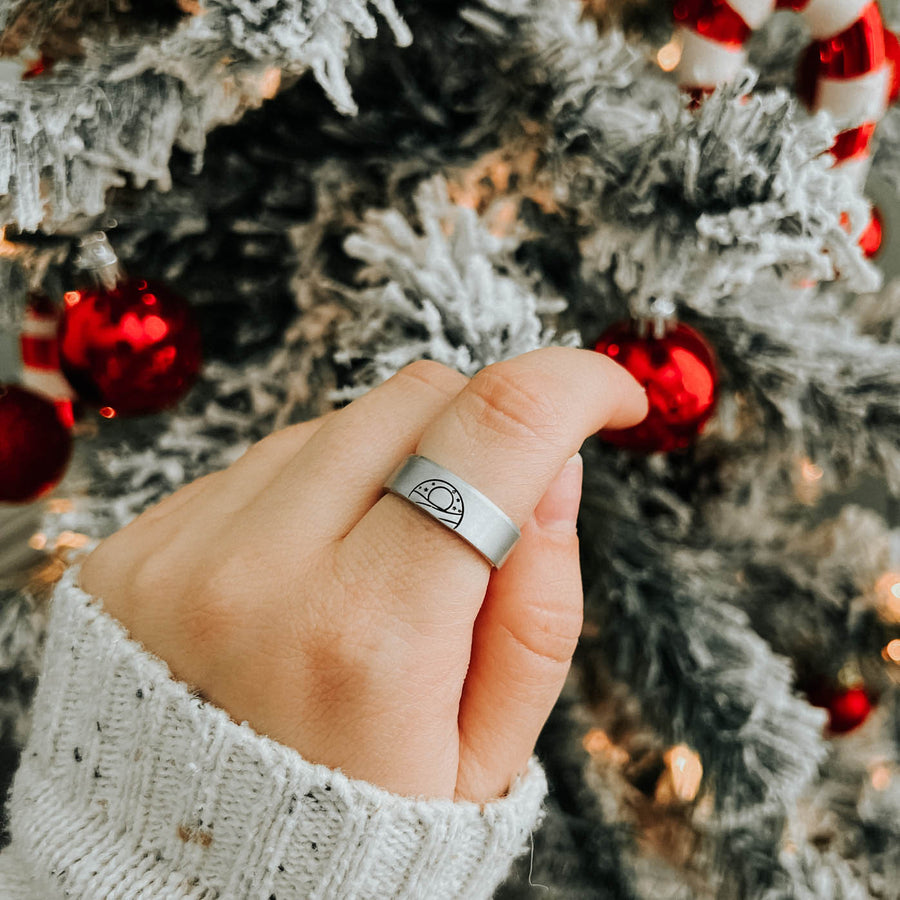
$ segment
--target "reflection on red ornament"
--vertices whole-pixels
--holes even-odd
[[[835,734],[847,733],[862,724],[868,717],[873,707],[872,699],[864,687],[837,688],[823,684],[815,686],[806,692],[809,700],[813,705],[827,709],[829,714],[828,731]]]
[[[859,244],[864,254],[868,258],[872,258],[877,254],[881,246],[883,238],[883,223],[881,214],[877,207],[873,206],[871,210],[870,222],[862,233],[859,240]]]
[[[72,442],[70,431],[60,420],[53,402],[43,396],[15,385],[0,385],[0,502],[21,503],[33,501],[51,490],[63,476],[71,454]]]
[[[630,372],[647,391],[649,410],[647,417],[638,425],[622,430],[604,430],[599,433],[603,439],[617,446],[644,452],[668,452],[686,447],[694,441],[714,411],[717,394],[717,375],[714,354],[704,338],[694,329],[681,322],[671,326],[662,337],[639,334],[635,322],[626,321],[614,325],[603,334],[595,346],[596,350],[609,356]]]
[[[108,418],[156,412],[174,405],[187,393],[199,373],[202,357],[200,334],[188,304],[164,285],[140,280],[124,280],[111,289],[97,287],[67,292],[59,336],[60,355],[62,370],[82,399],[101,408],[101,414]]]

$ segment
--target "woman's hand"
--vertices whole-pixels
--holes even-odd
[[[586,437],[601,428],[633,425],[646,414],[646,396],[629,374],[606,357],[585,349],[547,348],[489,366],[471,379],[432,361],[414,363],[346,408],[270,435],[228,468],[185,487],[100,544],[81,566],[81,586],[179,677],[227,713],[314,761],[401,794],[485,801],[502,795],[526,763],[564,680],[581,627],[583,601],[575,522],[581,487],[581,457],[569,461]],[[501,570],[496,570],[465,541],[397,495],[383,493],[382,484],[411,452],[429,456],[486,494],[522,528],[522,537]]]

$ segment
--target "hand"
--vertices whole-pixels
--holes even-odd
[[[525,765],[562,686],[581,627],[583,599],[575,522],[581,487],[581,456],[566,464],[587,436],[604,427],[624,427],[640,421],[647,411],[645,394],[629,374],[606,357],[585,349],[547,348],[489,366],[470,379],[435,362],[417,361],[345,408],[275,433],[253,447],[233,465],[185,487],[103,542],[82,564],[81,586],[180,678],[235,719],[321,763],[403,795],[485,801],[502,795]],[[503,568],[496,570],[465,541],[397,495],[383,493],[382,484],[406,456],[414,451],[437,461],[486,494],[522,528],[522,536]]]

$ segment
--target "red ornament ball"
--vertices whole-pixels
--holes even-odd
[[[835,734],[843,734],[855,729],[867,719],[873,708],[873,702],[865,688],[860,686],[846,688],[818,685],[807,692],[810,702],[814,705],[827,709],[829,714],[828,731]]]
[[[595,346],[596,351],[609,356],[628,370],[647,391],[649,406],[648,416],[638,425],[622,430],[601,430],[600,437],[616,446],[644,452],[667,452],[684,448],[694,441],[713,412],[716,404],[718,379],[713,351],[699,332],[683,323],[677,323],[661,337],[639,335],[634,322],[626,321],[615,324],[603,334]]]
[[[51,490],[61,479],[67,467],[72,448],[71,434],[59,418],[54,403],[43,396],[15,385],[0,385],[0,502],[22,503],[34,500]]]
[[[100,287],[66,293],[59,334],[60,361],[63,372],[82,400],[101,408],[101,414],[108,418],[157,412],[175,404],[187,393],[198,375],[202,362],[200,333],[188,303],[164,285],[140,280],[124,280],[111,289]]]

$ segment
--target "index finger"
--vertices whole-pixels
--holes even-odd
[[[646,393],[625,369],[603,355],[589,350],[553,347],[536,350],[482,369],[431,423],[425,427],[415,452],[442,465],[483,493],[519,525],[527,519],[554,477],[587,437],[603,428],[622,428],[638,423],[647,413]],[[383,496],[348,535],[347,541],[373,541],[397,558],[433,555],[436,539],[470,550],[463,541],[400,497],[390,494]]]

